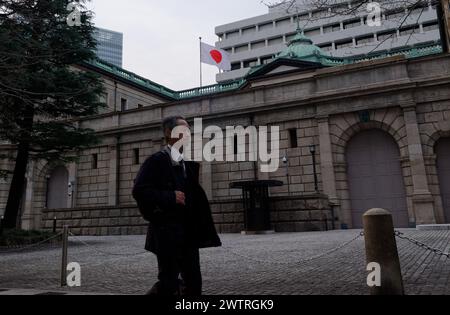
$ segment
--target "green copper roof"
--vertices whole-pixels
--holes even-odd
[[[280,58],[291,58],[298,59],[311,62],[322,63],[324,58],[330,57],[322,49],[315,45],[314,45],[312,40],[304,35],[300,28],[297,28],[297,33],[294,37],[288,44],[287,49],[280,53],[277,57]]]
[[[102,70],[114,76],[122,79],[132,84],[137,85],[150,92],[153,92],[165,97],[174,101],[184,99],[207,95],[235,90],[239,89],[246,81],[243,79],[233,80],[228,82],[202,87],[180,91],[174,91],[145,78],[99,59],[90,62],[87,64],[97,69]]]
[[[335,66],[352,64],[367,61],[381,59],[398,55],[404,55],[409,59],[442,53],[443,51],[439,41],[424,43],[416,45],[387,51],[375,52],[370,54],[358,56],[342,58],[329,56],[325,53],[300,31],[289,43],[287,49],[278,55],[274,60],[279,59],[291,59],[317,63],[327,66]],[[89,62],[89,66],[102,70],[127,82],[143,89],[157,94],[169,100],[176,101],[231,91],[239,90],[247,81],[247,77],[223,83],[180,91],[174,91],[138,75],[100,60]],[[260,65],[250,69],[248,76],[255,72],[267,66],[268,65]]]
[[[154,92],[170,99],[177,99],[177,92],[174,91],[165,87],[145,78],[116,66],[99,59],[96,60],[89,63],[89,64],[108,73],[125,80],[129,82],[139,86],[151,92]]]
[[[292,38],[288,44],[288,46],[290,46],[298,44],[306,44],[313,45],[313,41],[308,37],[305,36],[303,31],[299,28],[297,28],[297,34]]]
[[[304,34],[299,27],[295,36],[289,43],[286,50],[278,54],[276,58],[286,58],[318,63],[327,66],[334,66],[352,64],[370,60],[379,59],[400,55],[404,55],[408,58],[414,58],[434,54],[442,53],[442,48],[438,41],[436,42],[423,43],[412,46],[399,48],[386,51],[380,51],[358,56],[346,57],[334,57],[327,54],[319,47],[315,45],[312,40],[304,35]]]

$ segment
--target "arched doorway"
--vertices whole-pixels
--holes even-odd
[[[348,168],[347,172],[349,187],[352,210],[353,228],[363,228],[362,217],[367,210],[374,208],[382,208],[392,212],[395,226],[399,228],[409,227],[409,219],[406,200],[406,191],[400,161],[400,151],[394,139],[388,134],[380,130],[368,130],[360,133],[349,141],[346,152],[346,157]]]
[[[450,138],[445,138],[438,141],[435,150],[437,157],[437,164],[441,195],[442,197],[443,204],[446,222],[450,224]]]
[[[47,181],[47,197],[46,208],[51,209],[63,209],[68,207],[68,182],[69,174],[67,170],[64,166],[58,166],[52,171]]]

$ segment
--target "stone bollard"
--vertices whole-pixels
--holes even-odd
[[[367,264],[374,263],[378,263],[381,268],[381,287],[371,287],[371,295],[404,295],[404,289],[398,252],[394,231],[393,222],[391,213],[383,209],[372,209],[365,213],[363,217],[365,237]]]

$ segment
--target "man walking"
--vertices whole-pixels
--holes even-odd
[[[163,125],[164,134],[168,145],[161,151],[148,158],[137,175],[133,191],[133,195],[145,220],[149,222],[149,227],[146,244],[146,249],[157,256],[159,273],[158,277],[159,281],[148,294],[161,295],[177,295],[198,296],[202,294],[202,279],[199,252],[199,248],[218,247],[222,245],[216,231],[207,197],[199,182],[199,163],[184,161],[183,150],[178,150],[175,146],[183,137],[179,135],[172,135],[172,131],[178,127],[190,128],[188,122],[182,117],[171,117],[164,120]],[[178,280],[181,275],[182,281]]]

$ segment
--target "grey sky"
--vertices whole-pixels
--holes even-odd
[[[214,45],[217,39],[214,32],[214,28],[219,25],[254,16],[264,14],[268,11],[267,7],[261,4],[261,0],[196,0],[192,1],[174,0],[130,0],[126,1],[94,0],[90,6],[96,14],[95,22],[97,26],[110,29],[124,33],[124,68],[175,90],[187,89],[199,86],[199,46],[198,37],[202,36],[204,42]],[[215,75],[218,71],[216,67],[203,64],[204,84],[215,84]]]

